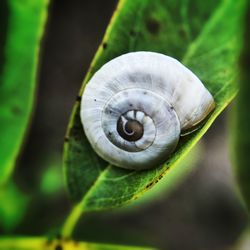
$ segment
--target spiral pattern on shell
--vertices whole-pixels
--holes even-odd
[[[100,70],[96,72],[85,88],[82,98],[80,114],[85,133],[90,143],[99,156],[114,165],[125,168],[138,170],[145,169],[157,166],[165,161],[174,150],[178,143],[181,134],[189,132],[207,116],[213,109],[215,104],[212,96],[197,77],[188,69],[175,59],[158,53],[150,52],[133,52],[118,57],[105,64]]]

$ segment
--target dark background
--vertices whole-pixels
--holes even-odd
[[[20,157],[15,177],[22,190],[33,195],[32,200],[25,218],[14,233],[31,235],[54,234],[63,221],[70,209],[70,203],[66,193],[62,190],[53,195],[48,196],[40,193],[39,188],[40,176],[47,167],[48,162],[52,159],[59,169],[61,166],[61,158],[64,136],[72,107],[85,74],[97,48],[101,41],[108,23],[116,4],[116,0],[76,0],[72,1],[62,0],[54,0],[50,7],[48,23],[41,53],[41,62],[39,76],[39,84],[37,90],[37,100],[30,131],[23,149],[23,153]],[[86,214],[78,225],[75,236],[81,240],[132,245],[148,245],[158,247],[162,249],[225,249],[236,241],[246,224],[246,214],[236,195],[234,179],[230,170],[228,114],[224,112],[215,122],[202,140],[203,154],[195,171],[177,188],[168,197],[164,197],[164,193],[156,199],[130,210],[116,210],[107,212]]]

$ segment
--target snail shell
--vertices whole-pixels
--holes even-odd
[[[99,70],[94,75],[85,88],[82,98],[80,115],[85,133],[90,143],[97,154],[110,163],[119,167],[138,170],[151,168],[159,165],[165,161],[174,150],[178,143],[181,134],[185,134],[192,131],[213,109],[215,104],[212,96],[199,79],[188,69],[175,59],[168,56],[152,52],[132,52],[118,57],[108,62]]]

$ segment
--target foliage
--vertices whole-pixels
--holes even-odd
[[[164,177],[167,188],[171,191],[195,165],[191,158],[191,150],[208,129],[216,118],[235,96],[238,90],[239,75],[238,62],[243,45],[244,16],[246,8],[247,0],[190,1],[186,0],[120,0],[114,15],[86,76],[73,110],[65,139],[64,156],[64,171],[69,193],[75,204],[62,229],[62,238],[50,240],[46,237],[39,238],[23,237],[12,238],[0,237],[0,249],[76,249],[148,249],[139,247],[116,246],[73,241],[69,239],[75,226],[83,212],[102,210],[122,206],[136,199],[153,187]],[[176,150],[164,165],[145,171],[133,171],[121,169],[112,166],[98,157],[89,144],[83,131],[79,116],[80,100],[85,86],[96,71],[105,63],[115,57],[131,51],[155,51],[175,57],[194,72],[201,80],[213,95],[216,103],[216,108],[199,130],[182,138]],[[49,0],[2,0],[0,4],[0,43],[0,160],[0,226],[6,230],[14,229],[24,216],[29,196],[20,191],[13,180],[7,182],[12,172],[27,130],[35,98],[35,89],[41,41],[45,25]],[[248,85],[249,47],[245,47],[246,58],[242,62],[242,88],[238,105],[237,120],[236,144],[238,151],[237,157],[238,166],[237,171],[242,191],[248,204],[250,195],[248,161],[247,157],[249,139],[248,124],[244,122],[250,120],[247,107],[249,87]],[[61,176],[55,165],[49,163],[39,187],[42,194],[50,195],[61,190]],[[247,36],[245,44],[250,43]],[[151,192],[151,197],[157,193]]]
[[[81,125],[79,111],[80,105],[78,100],[74,107],[66,137],[64,157],[66,178],[70,195],[77,204],[65,225],[65,234],[69,234],[74,224],[78,219],[82,211],[100,210],[123,205],[136,199],[153,186],[164,176],[168,177],[168,173],[173,170],[176,166],[198,141],[216,118],[234,97],[238,88],[236,79],[239,72],[237,68],[237,62],[242,46],[242,30],[243,17],[247,1],[235,1],[231,0],[202,3],[198,1],[193,1],[189,4],[186,0],[172,1],[125,1],[120,2],[100,47],[91,65],[80,92],[79,97],[83,93],[84,87],[90,78],[104,63],[113,58],[129,51],[148,50],[160,52],[175,57],[192,70],[202,81],[213,95],[216,103],[216,108],[202,128],[188,136],[182,138],[176,151],[164,165],[145,171],[134,171],[119,169],[110,165],[99,158],[91,148],[85,136]]]
[[[2,27],[1,32],[0,65],[0,129],[0,186],[9,177],[12,171],[22,143],[31,113],[33,104],[36,80],[36,75],[38,64],[38,57],[41,38],[45,23],[48,0],[28,0],[24,1],[14,0],[2,0],[0,4],[1,14],[1,21]]]

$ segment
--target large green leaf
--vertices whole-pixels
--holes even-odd
[[[46,13],[48,0],[27,0],[23,1],[17,0],[1,0],[0,7],[2,30],[1,28],[0,61],[0,183],[4,182],[11,173],[22,142],[27,127],[33,104],[39,51],[40,41],[43,31],[46,18]]]
[[[157,0],[151,1],[125,0],[120,2],[102,43],[92,63],[80,92],[80,97],[85,85],[96,70],[109,60],[124,53],[131,51],[147,50],[160,52],[174,57],[181,61],[195,73],[212,93],[216,102],[216,108],[202,128],[188,136],[182,138],[175,152],[164,165],[145,171],[133,171],[120,169],[109,165],[98,157],[91,148],[84,134],[80,120],[79,111],[79,97],[74,107],[66,137],[64,157],[65,171],[69,192],[74,201],[77,202],[73,212],[66,222],[64,229],[71,224],[78,218],[81,211],[99,210],[123,205],[137,198],[160,180],[165,174],[168,179],[168,173],[174,170],[178,163],[198,141],[216,118],[233,98],[238,90],[235,80],[238,73],[237,61],[242,45],[242,19],[246,4],[245,0],[236,1],[232,0],[218,1]]]

